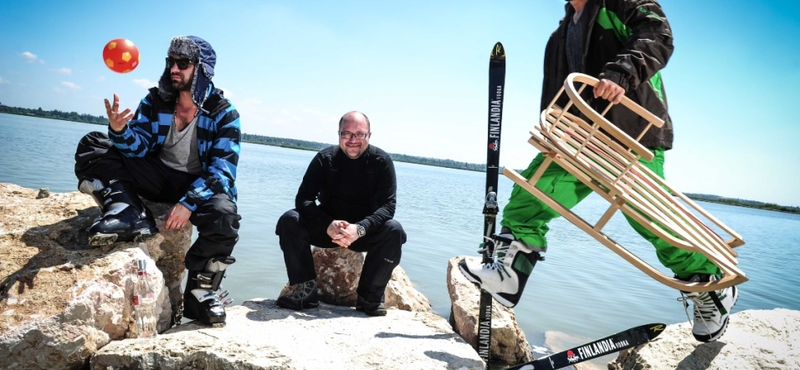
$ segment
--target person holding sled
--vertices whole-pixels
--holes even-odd
[[[566,14],[549,40],[545,49],[541,109],[547,107],[557,94],[569,73],[578,72],[597,77],[599,81],[592,92],[595,101],[602,99],[616,105],[625,95],[665,121],[663,127],[649,129],[640,142],[655,154],[653,160],[641,163],[663,178],[665,153],[673,145],[673,127],[667,109],[667,100],[661,73],[673,51],[672,31],[660,5],[655,0],[571,0],[565,6]],[[479,261],[462,261],[459,268],[468,279],[490,293],[501,304],[512,308],[518,303],[532,270],[548,247],[546,236],[551,220],[559,216],[557,212],[516,184],[504,209],[493,263],[483,264]],[[738,288],[732,287],[706,292],[681,292],[685,308],[690,300],[694,304],[693,335],[698,341],[707,342],[719,339],[726,330],[730,312],[738,298]],[[672,246],[626,216],[633,229],[654,246],[660,262],[674,273],[677,279],[693,282],[717,281],[721,270],[701,253],[688,251]],[[591,189],[561,167],[554,164],[546,169],[535,186],[566,207],[572,208],[591,193]],[[636,137],[648,123],[628,110],[613,106],[605,117],[628,135]],[[529,181],[546,158],[540,153],[521,175]]]

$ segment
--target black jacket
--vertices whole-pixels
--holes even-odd
[[[393,218],[396,207],[396,176],[393,162],[388,154],[376,146],[370,145],[361,157],[354,160],[347,157],[338,146],[332,146],[318,152],[309,165],[295,199],[295,207],[302,216],[321,225],[328,225],[335,219],[361,224],[369,233]]]
[[[645,147],[671,149],[673,140],[672,124],[668,112],[668,104],[660,72],[665,66],[673,51],[672,31],[659,4],[651,0],[589,0],[584,8],[585,16],[590,16],[583,54],[584,73],[597,78],[611,80],[627,90],[625,95],[665,121],[663,128],[650,128],[645,136],[640,141]],[[575,10],[567,3],[565,17],[550,38],[545,50],[543,86],[541,100],[541,111],[545,108],[557,94],[569,72],[566,59],[565,39],[567,22],[571,20]],[[633,138],[638,136],[647,123],[625,107],[618,106],[612,108],[606,116],[613,123]],[[585,90],[584,97],[600,113],[607,104],[606,100],[592,101],[590,88]]]

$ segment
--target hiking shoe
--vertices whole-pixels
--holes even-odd
[[[537,249],[515,239],[511,233],[495,236],[495,246],[493,261],[489,263],[482,263],[482,259],[465,259],[459,262],[459,269],[467,279],[476,284],[482,289],[490,293],[497,302],[507,307],[513,307],[518,303],[530,274],[537,261],[544,260]]]
[[[300,310],[308,308],[318,308],[319,303],[316,280],[310,280],[296,285],[294,292],[290,294],[277,298],[276,304],[280,307],[295,310]]]
[[[387,316],[387,310],[382,302],[371,302],[366,300],[359,296],[358,295],[356,307],[356,310],[363,312],[369,316]]]
[[[683,303],[688,319],[688,301],[692,301],[694,306],[692,311],[694,315],[692,333],[695,339],[702,342],[710,342],[719,339],[724,333],[728,325],[730,311],[738,299],[738,290],[736,286],[722,289],[721,290],[706,292],[685,292],[681,291],[681,297],[677,299]],[[696,274],[686,281],[695,282],[712,282],[717,280],[717,276],[702,274]]]

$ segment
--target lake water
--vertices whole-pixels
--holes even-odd
[[[599,338],[630,327],[652,322],[678,323],[687,320],[677,291],[657,283],[564,219],[551,222],[550,245],[545,261],[537,264],[520,303],[515,309],[518,322],[532,345],[543,346],[545,332],[552,331],[568,334],[577,345],[585,339]],[[431,302],[434,312],[446,318],[451,310],[445,279],[448,260],[457,255],[475,256],[482,235],[484,174],[480,173],[396,162],[398,189],[396,219],[402,223],[408,235],[401,264],[414,284]],[[276,298],[287,279],[282,256],[274,230],[278,217],[293,206],[295,194],[313,152],[243,143],[237,181],[240,196],[239,207],[242,218],[239,242],[233,252],[238,261],[229,269],[224,285],[237,303],[253,298]],[[734,310],[783,308],[800,309],[800,276],[797,265],[800,260],[800,215],[700,202],[701,206],[742,235],[747,244],[738,248],[740,267],[751,280],[740,286],[740,298]],[[102,126],[4,114],[0,114],[0,181],[35,189],[47,187],[53,192],[75,192],[77,183],[73,172],[75,148],[79,139],[90,131],[106,129]],[[614,216],[603,231],[652,265],[660,267],[649,244],[643,242],[630,228],[620,214]],[[593,194],[575,208],[575,212],[591,222],[596,221],[609,205],[601,198]],[[504,206],[513,183],[501,175],[499,190],[500,207]]]

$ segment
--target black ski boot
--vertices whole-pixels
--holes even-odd
[[[224,307],[234,301],[228,298],[229,292],[225,291],[219,292],[221,281],[224,276],[224,272],[227,267],[235,262],[235,258],[231,256],[227,257],[213,258],[207,263],[205,271],[191,271],[190,269],[186,287],[184,291],[184,305],[183,316],[190,319],[199,321],[205,325],[216,327],[222,327],[225,325],[226,315]]]
[[[85,179],[80,182],[79,191],[91,195],[95,201],[100,207],[103,213],[87,230],[89,234],[89,244],[93,246],[102,246],[111,244],[117,241],[138,241],[148,236],[158,232],[154,219],[150,211],[135,193],[129,191],[123,182],[112,179],[106,187],[100,180],[92,179]]]

